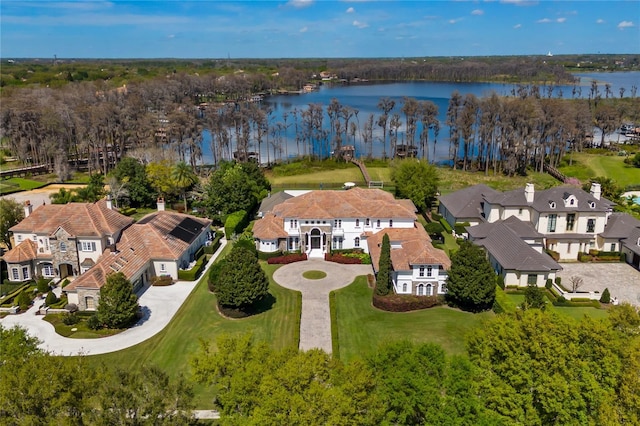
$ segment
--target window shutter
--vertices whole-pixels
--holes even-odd
[[[96,251],[96,244],[95,242],[91,242],[91,251]]]

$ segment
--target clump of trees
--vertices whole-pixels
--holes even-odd
[[[12,198],[0,198],[0,242],[5,244],[8,249],[12,249],[12,241],[10,237],[9,229],[17,224],[24,219],[24,211],[23,206]]]
[[[249,314],[256,309],[256,305],[268,297],[269,280],[259,263],[256,249],[252,250],[241,244],[237,244],[223,260],[222,265],[209,275],[210,280],[215,280],[213,285],[218,303],[222,310],[232,315],[234,310],[245,314]]]
[[[451,257],[451,268],[448,274],[446,299],[448,303],[459,308],[475,312],[491,309],[495,300],[496,275],[486,257],[484,250],[468,241],[462,241],[459,249]]]
[[[109,328],[123,328],[129,326],[137,317],[139,309],[138,299],[133,290],[133,286],[121,271],[107,275],[106,282],[100,289],[100,296],[96,314],[99,322],[103,325]]]
[[[426,212],[430,210],[437,196],[439,179],[436,167],[425,161],[410,159],[394,162],[392,172],[392,179],[396,186],[396,196],[400,198],[407,198],[413,201],[413,202],[420,212]]]

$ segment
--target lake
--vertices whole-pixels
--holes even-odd
[[[262,104],[273,111],[270,117],[270,126],[283,121],[283,114],[288,113],[287,123],[288,127],[285,137],[286,145],[281,154],[282,158],[291,157],[297,155],[292,112],[306,110],[310,104],[322,104],[325,110],[333,98],[338,99],[341,105],[347,105],[358,110],[357,122],[362,126],[370,113],[375,114],[376,120],[380,112],[377,105],[381,97],[388,97],[396,101],[396,106],[390,113],[399,112],[404,123],[404,117],[400,110],[403,97],[410,97],[420,100],[429,100],[436,104],[439,112],[440,130],[435,147],[435,157],[433,154],[435,135],[429,134],[430,152],[430,160],[440,162],[450,159],[448,140],[449,129],[445,124],[447,107],[451,94],[456,90],[463,95],[471,93],[479,97],[485,97],[494,92],[503,96],[510,96],[517,86],[512,84],[492,83],[475,83],[429,82],[399,82],[368,84],[362,83],[351,85],[322,85],[318,91],[297,95],[283,95],[266,97]],[[620,88],[625,87],[624,97],[631,97],[632,87],[640,84],[640,70],[631,72],[601,73],[579,73],[574,75],[580,78],[576,97],[588,98],[592,79],[597,81],[600,93],[604,98],[605,84],[610,83],[613,96],[619,97]],[[373,153],[374,157],[381,157],[383,153],[381,128],[374,124],[374,134]],[[204,162],[208,164],[213,162],[210,134],[206,130],[203,134],[203,144]],[[573,98],[573,84],[554,87],[554,97]],[[260,154],[261,162],[273,161],[273,152],[266,153],[267,146],[263,144]],[[360,157],[366,155],[366,151],[356,134],[356,156]],[[399,130],[399,144],[403,140],[405,129],[404,124]],[[321,152],[321,147],[316,147],[314,152],[326,156],[329,152]],[[546,96],[545,87],[540,88],[541,95]],[[258,151],[257,146],[252,146],[251,150]],[[329,121],[325,113],[325,126]],[[353,144],[351,140],[343,144]],[[419,125],[418,134],[421,130]]]

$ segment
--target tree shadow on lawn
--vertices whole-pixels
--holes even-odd
[[[269,293],[265,297],[251,305],[240,308],[236,308],[226,307],[218,304],[218,308],[221,314],[227,318],[238,319],[260,314],[270,310],[274,306],[276,299],[273,295]]]

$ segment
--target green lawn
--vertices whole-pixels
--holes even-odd
[[[313,280],[322,279],[326,277],[327,275],[324,271],[314,270],[311,270],[303,272],[303,276],[304,278]]]
[[[394,313],[381,311],[371,306],[372,290],[367,286],[366,277],[358,277],[350,286],[336,291],[333,300],[337,325],[332,323],[332,330],[337,330],[338,336],[340,359],[346,361],[366,355],[383,343],[392,340],[407,339],[418,342],[431,342],[439,344],[450,354],[460,354],[465,352],[464,345],[465,335],[475,327],[481,326],[484,320],[495,316],[490,312],[476,314],[468,313],[446,307],[439,307],[408,313]]]
[[[594,307],[561,307],[555,306],[550,303],[547,304],[547,309],[563,316],[577,320],[581,320],[585,315],[595,319],[605,318],[608,314],[607,310],[603,309],[598,309]],[[524,295],[520,294],[513,294],[505,293],[506,298],[514,308],[519,305],[524,301]]]
[[[3,193],[14,192],[18,190],[30,190],[42,187],[46,183],[36,181],[31,179],[28,179],[17,177],[13,178],[0,180],[0,194]]]
[[[143,365],[154,364],[173,376],[180,374],[190,375],[190,359],[198,351],[201,340],[212,342],[214,346],[216,337],[222,334],[235,334],[252,333],[256,339],[268,342],[276,348],[299,347],[299,325],[301,309],[301,293],[281,288],[272,279],[273,272],[281,265],[268,265],[262,264],[270,279],[270,292],[276,301],[270,310],[248,318],[231,320],[222,317],[217,311],[215,296],[207,290],[206,274],[170,323],[162,332],[150,339],[131,348],[114,353],[87,357],[87,362],[102,363],[136,369]],[[200,409],[213,409],[211,392],[204,387],[196,384],[196,406]]]
[[[44,320],[52,324],[58,334],[65,337],[81,339],[87,339],[100,338],[120,333],[125,330],[111,329],[107,329],[93,330],[88,327],[87,322],[88,316],[84,315],[80,316],[80,320],[77,324],[67,325],[63,323],[63,314],[49,314],[44,317]]]
[[[613,179],[622,189],[628,185],[636,184],[640,183],[640,168],[633,167],[624,163],[624,156],[582,153],[574,153],[572,166],[565,165],[559,168],[562,173],[568,176],[575,177],[582,181],[586,181],[592,177],[604,176]]]
[[[317,186],[321,183],[330,184],[342,184],[345,182],[364,182],[364,179],[358,167],[354,165],[352,167],[340,169],[332,170],[313,171],[307,174],[294,175],[290,176],[269,176],[270,182],[274,185],[280,186],[285,185],[305,185],[305,184]]]
[[[526,183],[533,183],[538,190],[546,189],[561,184],[556,179],[545,173],[538,173],[529,171],[527,176],[514,176],[510,177],[499,173],[495,175],[491,172],[486,176],[481,172],[465,172],[458,170],[453,170],[450,168],[440,167],[438,170],[440,181],[439,187],[442,194],[450,193],[466,187],[478,184],[483,183],[490,187],[500,191],[506,191],[525,187]]]

